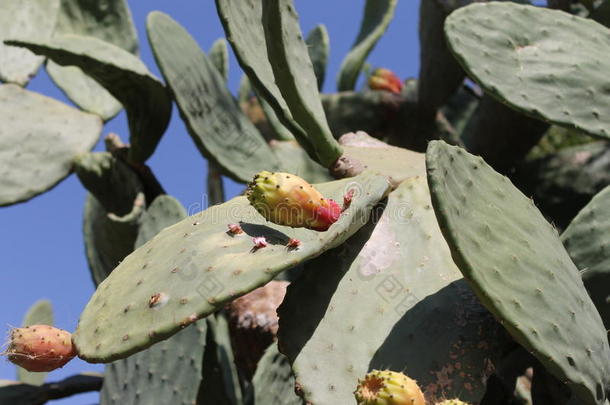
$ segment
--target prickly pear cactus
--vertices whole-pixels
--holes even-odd
[[[360,190],[349,207],[329,230],[323,233],[306,229],[295,229],[269,223],[251,206],[245,197],[238,197],[226,203],[212,207],[167,228],[126,258],[99,287],[81,317],[74,339],[81,358],[94,362],[107,362],[130,355],[172,335],[182,328],[222,307],[223,303],[246,293],[270,280],[277,274],[340,244],[366,222],[374,205],[387,194],[389,185],[383,176],[364,174],[355,178],[318,185],[320,192],[340,201],[345,193],[352,188]],[[228,224],[241,224],[242,233],[231,233]],[[291,238],[300,240],[302,245],[291,249],[287,244]],[[258,246],[254,238],[265,238],[267,246]]]
[[[101,390],[100,404],[296,405],[555,404],[609,405],[610,397],[608,277],[610,132],[608,71],[610,67],[610,1],[449,0],[365,0],[360,27],[350,50],[330,50],[332,28],[319,24],[304,36],[294,0],[214,0],[225,38],[195,37],[168,14],[153,10],[144,21],[153,58],[139,59],[136,29],[126,0],[1,0],[0,9],[0,207],[24,202],[46,191],[73,172],[87,191],[83,221],[85,251],[96,288],[73,333],[53,328],[47,303],[36,304],[22,326],[11,331],[4,355],[19,366],[19,381],[0,380],[0,404],[36,405],[78,393]],[[188,134],[205,161],[208,208],[193,215],[165,191],[154,170],[166,157],[151,159],[170,123],[173,103],[184,125],[172,125],[172,132]],[[373,50],[384,38],[396,11],[419,5],[419,78],[399,77],[400,67],[380,64]],[[91,363],[108,363],[104,376],[83,374],[44,384],[46,373],[77,356]],[[46,57],[46,73],[80,110],[24,88]],[[128,145],[115,133],[105,137],[106,152],[91,152],[106,122],[122,109],[126,110]],[[329,77],[336,77],[336,93],[320,94]],[[569,141],[551,141],[558,128],[569,133]],[[412,59],[413,55],[393,46],[395,56]],[[566,228],[561,238],[550,222]],[[236,93],[234,75],[243,75]],[[233,53],[240,66],[228,66]],[[210,41],[205,53],[197,42]],[[356,29],[359,21],[341,21]],[[242,194],[225,201],[236,189]]]

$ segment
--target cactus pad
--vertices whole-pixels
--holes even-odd
[[[0,122],[11,124],[0,126],[0,206],[8,205],[27,200],[53,187],[71,172],[73,157],[80,153],[87,152],[96,144],[102,128],[102,123],[98,116],[81,112],[58,101],[24,89],[12,84],[0,85]]]
[[[401,182],[410,177],[421,176],[425,176],[425,154],[389,145],[384,142],[370,136],[361,130],[355,133],[343,134],[339,140],[344,149],[344,155],[350,159],[354,159],[354,167],[349,167],[349,160],[344,175],[340,177],[357,175],[363,170],[367,170],[378,173],[387,177],[393,187],[397,187]]]
[[[561,236],[563,243],[575,264],[580,269],[585,286],[602,317],[606,328],[610,328],[610,292],[608,288],[610,280],[610,185],[594,197],[591,201],[573,220]]]
[[[171,100],[163,84],[149,72],[145,65],[135,56],[121,48],[95,38],[69,34],[57,36],[51,39],[13,40],[6,43],[27,48],[38,54],[44,55],[62,66],[74,65],[80,68],[104,87],[118,100],[122,103],[127,112],[130,134],[129,160],[141,163],[148,159],[154,151],[169,122],[171,111]]]
[[[354,44],[342,63],[338,77],[338,91],[344,91],[354,90],[358,77],[367,57],[386,30],[394,15],[397,0],[367,0],[359,33]]]
[[[252,383],[254,394],[254,405],[265,405],[269,404],[280,405],[302,405],[303,401],[295,394],[295,380],[288,360],[284,355],[279,352],[277,344],[273,343],[267,349],[258,364]]]
[[[364,174],[354,178],[318,185],[320,191],[328,197],[340,200],[348,187],[357,191],[350,207],[328,231],[322,233],[304,229],[294,229],[268,223],[250,205],[246,197],[237,197],[226,203],[212,207],[165,229],[126,258],[99,287],[82,314],[74,339],[81,357],[93,362],[105,362],[128,356],[172,335],[186,325],[217,310],[225,303],[266,283],[279,273],[340,244],[366,222],[372,208],[388,191],[388,183],[382,176]],[[255,250],[252,237],[266,237],[269,246]],[[244,233],[236,235],[228,233],[227,224],[240,223]],[[300,239],[302,243],[297,249],[288,249],[286,244],[290,238]]]
[[[312,158],[316,157],[311,144],[302,128],[296,123],[275,81],[274,73],[270,62],[267,56],[267,48],[264,30],[261,23],[262,15],[262,2],[258,0],[245,0],[237,2],[230,0],[215,0],[219,17],[225,31],[227,39],[231,45],[238,61],[242,69],[246,74],[257,93],[271,105],[281,123],[296,137]]]
[[[429,144],[426,156],[427,172],[434,209],[444,236],[450,247],[454,260],[483,304],[488,308],[519,343],[535,355],[550,373],[568,385],[583,404],[603,404],[610,384],[610,351],[604,325],[585,289],[577,269],[561,243],[556,231],[544,218],[530,199],[526,197],[503,176],[497,173],[480,158],[440,141],[434,141]]]
[[[286,102],[295,121],[306,133],[308,139],[313,146],[318,163],[326,167],[332,165],[341,154],[341,148],[333,137],[327,122],[317,86],[317,81],[305,42],[304,42],[295,8],[292,0],[271,0],[263,2],[262,16],[267,44],[267,54],[273,70],[275,79],[283,97]]]
[[[138,46],[137,35],[126,0],[113,0],[101,2],[76,0],[61,0],[61,5],[55,34],[75,34],[95,37],[120,47],[134,54],[138,53]],[[52,79],[65,93],[72,101],[84,110],[97,114],[106,121],[116,115],[123,106],[105,89],[94,80],[84,74],[80,68],[73,66],[61,66],[52,61],[47,61],[46,69]]]
[[[209,54],[209,58],[212,63],[225,82],[229,81],[228,80],[229,72],[229,58],[227,42],[224,38],[220,38],[215,41],[210,49]]]
[[[610,115],[603,113],[610,108],[610,96],[608,96],[606,71],[610,70],[610,59],[601,56],[610,54],[610,31],[594,21],[574,16],[561,11],[504,2],[493,2],[471,5],[455,11],[446,19],[445,30],[452,51],[471,77],[487,92],[509,106],[531,116],[556,124],[573,127],[603,138],[610,138]]]
[[[184,329],[171,338],[135,355],[108,365],[104,374],[104,382],[100,397],[100,405],[155,404],[167,404],[186,405],[195,404],[202,376],[202,363],[203,355],[206,345],[206,321],[201,321]]]
[[[191,136],[202,154],[222,167],[224,172],[239,181],[248,181],[253,174],[267,167],[277,168],[277,160],[262,137],[253,125],[239,109],[225,84],[225,80],[187,31],[170,17],[160,12],[153,12],[148,17],[147,28],[150,41],[157,62],[170,88]]]
[[[310,31],[307,36],[306,41],[308,48],[308,52],[318,84],[318,88],[321,92],[324,83],[330,50],[329,37],[327,29],[324,24],[319,24]]]
[[[3,0],[0,6],[0,81],[11,82],[23,86],[34,76],[45,58],[33,54],[27,50],[5,45],[2,40],[13,37],[25,38],[36,37],[50,37],[54,31],[60,6],[60,0]]]
[[[289,286],[286,297],[280,307],[279,348],[289,358],[305,399],[313,404],[353,404],[353,392],[358,380],[374,367],[402,371],[418,381],[428,398],[467,393],[468,398],[479,401],[485,390],[484,382],[489,364],[494,364],[500,327],[471,292],[451,258],[449,249],[441,234],[432,209],[425,177],[406,179],[391,193],[382,215],[366,225],[340,247],[306,263],[300,277]]]

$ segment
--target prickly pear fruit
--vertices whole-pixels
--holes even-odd
[[[384,90],[389,91],[393,93],[400,94],[403,88],[403,84],[401,80],[391,71],[387,69],[379,68],[374,70],[369,78],[368,83],[369,88],[375,90]]]
[[[298,176],[288,173],[262,171],[254,176],[253,180],[248,186],[247,197],[254,208],[269,221],[281,225],[296,227],[303,227],[319,231],[326,231],[333,223],[337,221],[341,213],[341,208],[335,201],[325,198],[310,184]]]
[[[354,394],[356,398],[358,405],[425,405],[424,395],[418,386],[416,381],[399,372],[373,370],[365,376],[364,380],[360,380],[357,388]]]
[[[456,398],[454,399],[447,399],[440,402],[438,402],[434,405],[469,405],[469,404],[460,400]]]
[[[266,349],[276,338],[279,321],[276,310],[283,301],[288,283],[284,281],[273,281],[233,301],[226,307],[229,317],[230,334],[236,363],[239,372],[247,380],[252,380],[258,362]]]
[[[9,334],[10,338],[9,345],[5,353],[11,362],[31,372],[48,372],[64,366],[68,362],[77,354],[71,340],[71,333],[48,325],[33,325],[22,328],[15,328],[11,330]]]

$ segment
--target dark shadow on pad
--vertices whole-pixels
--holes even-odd
[[[240,226],[245,233],[252,237],[259,237],[263,236],[269,244],[278,245],[286,245],[291,238],[284,233],[272,228],[265,225],[256,224],[240,222]]]
[[[436,293],[424,298],[407,311],[394,326],[383,343],[377,350],[369,364],[369,369],[389,369],[403,372],[418,381],[421,387],[439,397],[453,397],[457,396],[466,401],[479,401],[485,389],[484,382],[493,370],[490,366],[497,364],[503,333],[502,328],[481,304],[465,281],[461,279],[448,285]]]
[[[278,311],[279,317],[279,343],[280,351],[291,359],[296,358],[304,346],[308,342],[326,313],[330,302],[340,282],[368,240],[379,218],[372,214],[370,220],[342,245],[323,254],[317,258],[305,263],[299,276],[288,288],[286,296]],[[379,217],[382,213],[386,200],[378,205],[374,211]]]

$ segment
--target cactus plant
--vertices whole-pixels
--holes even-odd
[[[73,172],[87,191],[83,220],[85,251],[95,288],[73,334],[53,328],[46,302],[38,303],[20,328],[12,329],[5,355],[20,367],[19,382],[0,380],[0,402],[32,405],[84,391],[101,390],[100,404],[280,405],[285,404],[514,404],[525,399],[534,405],[557,403],[607,405],[610,398],[608,239],[610,121],[603,113],[609,103],[604,68],[610,65],[607,3],[554,1],[543,7],[526,1],[420,0],[420,78],[400,79],[395,66],[377,66],[369,57],[399,9],[397,0],[366,1],[358,36],[339,69],[336,93],[320,94],[330,73],[330,34],[325,25],[318,25],[304,38],[294,0],[215,0],[224,34],[205,53],[191,34],[167,13],[151,12],[146,21],[147,38],[163,82],[139,59],[137,36],[126,0],[114,0],[98,4],[75,0],[7,2],[0,7],[0,145],[0,206],[13,205],[45,192]],[[207,161],[207,203],[201,212],[192,212],[167,193],[149,162],[168,126],[174,103],[197,152]],[[107,365],[103,377],[80,375],[44,385],[45,373],[74,358]],[[78,108],[23,88],[46,57],[46,71]],[[105,124],[123,107],[127,113],[129,145],[114,134],[106,136],[106,151],[91,152]],[[244,193],[226,201],[225,176],[241,185]],[[233,72],[244,71],[238,94],[231,92]],[[569,133],[567,142],[548,141],[560,127]],[[240,64],[228,70],[232,51]],[[369,82],[358,89],[363,71]]]

